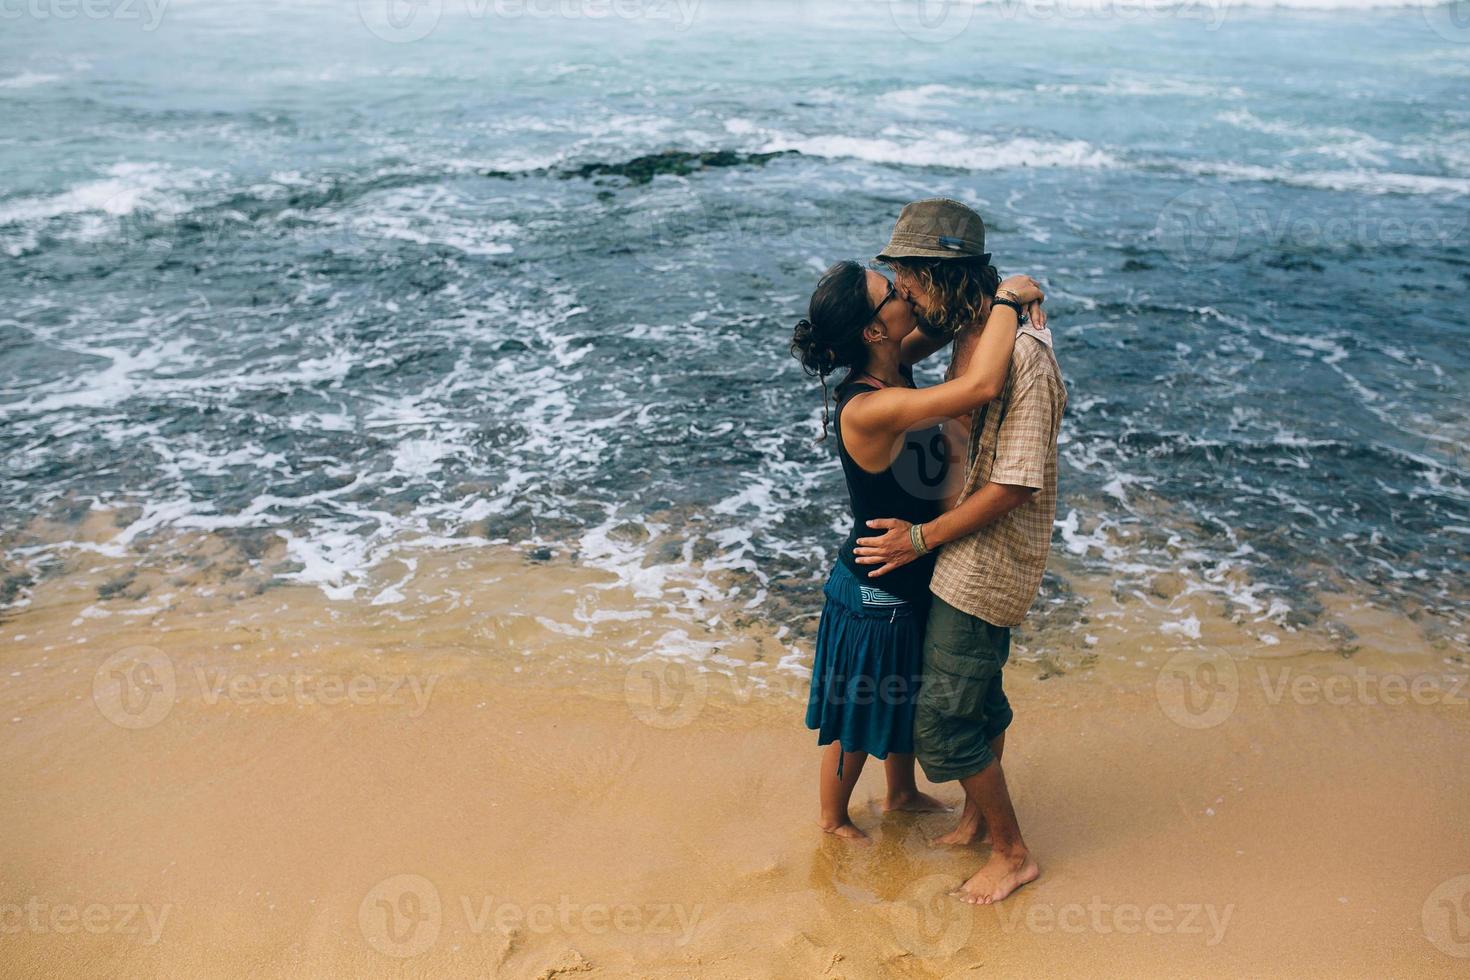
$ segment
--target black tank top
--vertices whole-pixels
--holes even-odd
[[[850,381],[838,386],[836,420],[839,455],[845,476],[851,504],[853,527],[841,549],[840,559],[863,583],[877,566],[856,564],[854,549],[859,537],[879,536],[886,532],[869,528],[866,521],[878,518],[896,518],[913,523],[929,522],[942,512],[942,492],[948,465],[945,437],[939,424],[905,433],[903,447],[890,467],[879,473],[868,473],[849,455],[842,437],[842,413],[852,396],[880,389],[862,382]],[[929,583],[934,567],[935,555],[931,553],[871,581],[872,585],[926,609],[930,602]],[[912,371],[905,367],[903,374],[912,384]]]

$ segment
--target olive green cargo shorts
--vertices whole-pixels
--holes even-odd
[[[989,743],[1008,728],[1014,716],[1002,685],[1002,669],[1009,656],[1010,631],[958,610],[936,596],[929,614],[923,649],[923,679],[917,701],[915,725],[915,751],[926,776],[935,783],[962,779],[982,771],[996,759]]]

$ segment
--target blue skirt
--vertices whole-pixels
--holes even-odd
[[[824,588],[826,600],[819,624],[806,720],[807,727],[818,732],[818,745],[840,742],[845,752],[864,752],[883,760],[890,752],[912,753],[915,706],[922,673],[922,649],[927,610],[864,583],[839,560],[831,572]]]

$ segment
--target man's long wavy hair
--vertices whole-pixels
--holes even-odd
[[[976,258],[934,259],[901,258],[888,260],[886,264],[896,271],[906,271],[912,274],[918,288],[925,295],[927,308],[935,312],[924,317],[936,327],[951,335],[966,326],[981,323],[986,302],[994,297],[1001,280],[995,266]]]

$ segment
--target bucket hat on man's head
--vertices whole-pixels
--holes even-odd
[[[954,259],[978,259],[988,264],[991,256],[985,249],[985,230],[983,220],[972,208],[952,199],[934,198],[910,203],[904,207],[894,227],[889,244],[877,258],[881,261],[909,258]]]

